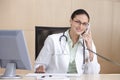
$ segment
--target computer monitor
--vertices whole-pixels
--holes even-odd
[[[0,77],[1,78],[22,78],[18,75],[16,75],[16,69],[18,69],[31,70],[32,68],[32,67],[28,51],[26,43],[24,36],[24,34],[22,30],[0,30],[0,66],[3,68],[5,68],[5,71],[3,75],[1,76]]]

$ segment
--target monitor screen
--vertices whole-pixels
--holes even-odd
[[[48,35],[52,35],[51,34],[64,32],[69,28],[71,27],[58,27],[44,26],[36,26],[35,29],[35,59],[36,59],[44,44],[44,42]]]
[[[0,30],[0,65],[2,68],[6,68],[5,72],[4,73],[0,78],[17,78],[18,76],[16,74],[16,69],[18,69],[31,70],[32,68],[32,67],[28,51],[26,43],[24,36],[24,34],[22,30]]]

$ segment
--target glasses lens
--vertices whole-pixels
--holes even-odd
[[[83,26],[88,27],[90,25],[87,23],[83,23]]]

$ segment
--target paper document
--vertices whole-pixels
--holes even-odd
[[[44,76],[46,77],[37,77],[36,76],[37,80],[70,80],[70,78],[63,76],[56,76],[50,77]]]
[[[25,76],[32,77],[45,77],[43,76],[52,77],[56,77],[54,76],[61,77],[80,77],[80,74],[66,74],[62,73],[64,74],[58,73],[29,73]]]

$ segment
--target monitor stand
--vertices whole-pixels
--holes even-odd
[[[7,79],[10,78],[8,79],[13,78],[23,78],[21,76],[17,75],[16,74],[16,63],[8,63],[5,70],[4,74],[1,76],[0,77],[2,79]]]

